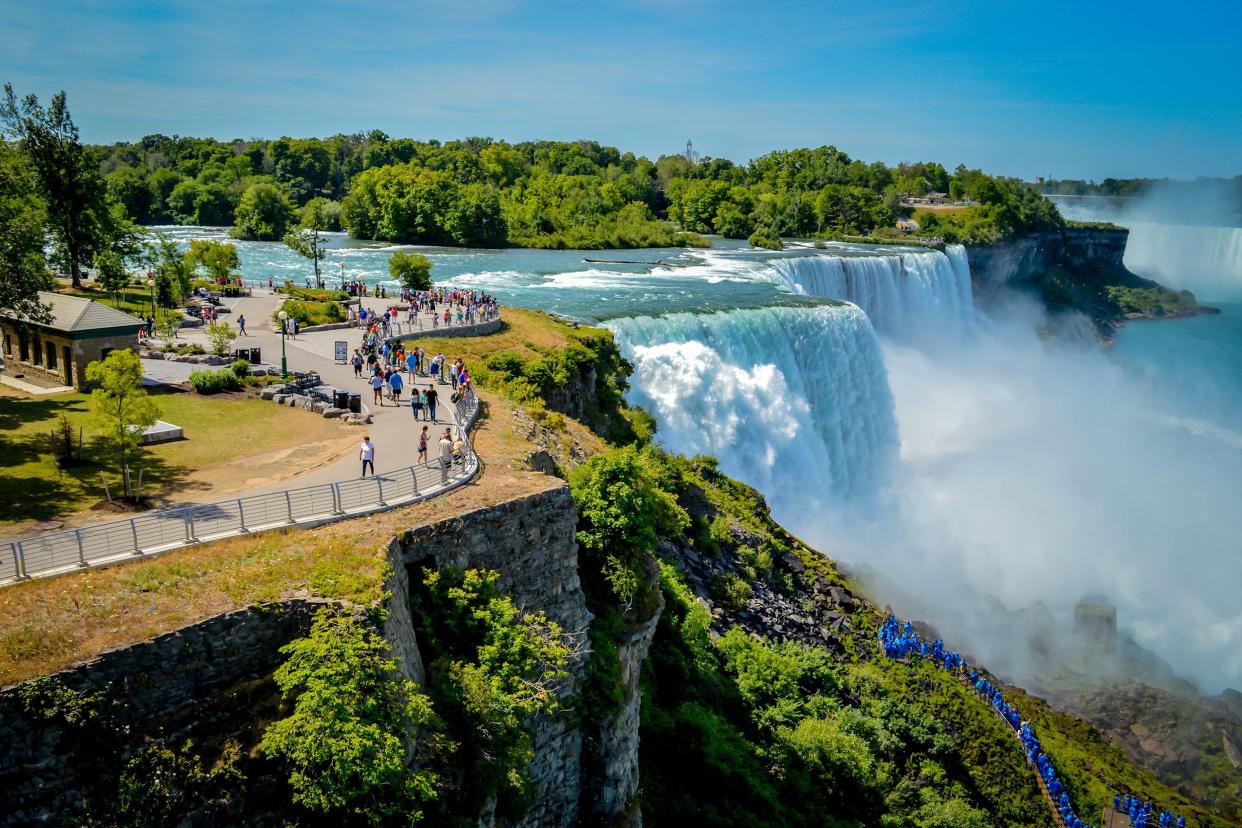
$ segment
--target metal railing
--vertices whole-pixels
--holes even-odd
[[[201,542],[279,528],[321,524],[414,503],[457,488],[475,476],[480,466],[468,433],[478,415],[478,399],[473,393],[453,405],[455,426],[463,442],[463,450],[449,469],[441,469],[439,459],[369,477],[144,513],[131,518],[54,531],[0,543],[0,586],[35,577],[57,574],[164,552]]]

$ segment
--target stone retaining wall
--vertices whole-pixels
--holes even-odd
[[[555,489],[493,506],[416,529],[402,538],[402,560],[408,565],[439,569],[445,567],[488,569],[501,573],[496,585],[520,607],[544,612],[574,638],[575,656],[570,666],[570,677],[560,694],[567,699],[577,691],[590,650],[585,630],[592,619],[579,581],[576,534],[577,512],[566,485]],[[532,726],[535,755],[531,767],[534,802],[524,818],[514,824],[523,828],[566,828],[577,823],[582,781],[581,764],[582,736],[571,709],[556,716],[536,719]],[[479,824],[491,824],[486,818]]]
[[[117,729],[130,750],[137,750],[155,727],[154,723],[183,717],[188,710],[192,719],[235,716],[239,711],[215,708],[215,696],[240,682],[269,676],[283,659],[278,650],[287,643],[308,633],[314,613],[330,601],[298,599],[239,610],[107,653],[51,676],[81,694],[101,694],[116,701]],[[21,699],[22,685],[0,689],[0,788],[4,793],[0,825],[57,824],[73,815],[85,780],[77,779],[73,755],[75,741],[57,725],[26,711]]]

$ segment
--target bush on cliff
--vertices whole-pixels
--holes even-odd
[[[312,812],[380,826],[401,818],[407,824],[418,821],[426,805],[437,797],[440,780],[433,771],[411,768],[406,761],[405,733],[423,731],[420,747],[434,746],[438,722],[428,698],[398,672],[387,643],[369,627],[352,618],[320,612],[308,637],[293,641],[280,650],[288,657],[273,676],[286,698],[293,700],[293,714],[268,726],[260,745],[263,754],[286,763],[294,802]]]
[[[518,816],[528,807],[530,791],[529,764],[534,755],[528,723],[534,716],[554,714],[560,707],[559,690],[566,679],[571,647],[565,632],[541,612],[520,609],[496,588],[498,572],[448,569],[426,572],[420,582],[411,585],[410,607],[423,657],[428,663],[429,691],[456,745],[451,776],[465,780],[449,794],[445,814],[477,815],[481,803],[495,798],[498,816]]]

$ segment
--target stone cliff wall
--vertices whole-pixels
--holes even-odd
[[[577,513],[567,487],[563,485],[548,491],[459,516],[409,532],[400,542],[404,564],[439,569],[445,567],[489,569],[499,572],[498,588],[512,597],[517,607],[541,611],[576,638],[576,654],[562,695],[568,697],[577,692],[590,647],[585,631],[591,619],[578,578],[576,531]],[[576,825],[582,781],[581,767],[582,737],[570,704],[562,714],[533,722],[534,759],[531,767],[535,803],[517,825],[558,827]]]
[[[1070,227],[1060,232],[1048,231],[986,245],[968,245],[967,250],[976,294],[986,301],[1006,288],[1027,289],[1041,280],[1046,272],[1056,267],[1063,267],[1080,281],[1093,283],[1103,274],[1128,280],[1138,278],[1126,270],[1123,259],[1129,231],[1123,228],[1082,228]]]
[[[584,723],[584,729],[588,732],[589,779],[584,798],[589,824],[630,828],[642,828],[642,816],[637,799],[640,778],[639,769],[639,736],[642,700],[639,683],[642,666],[647,656],[665,605],[663,594],[657,591],[659,602],[649,617],[626,632],[618,643],[619,682],[622,690],[622,702],[619,710],[597,722]],[[651,561],[650,586],[658,590],[659,568]]]
[[[114,651],[52,676],[68,688],[88,695],[100,693],[121,703],[112,710],[124,750],[136,752],[147,738],[173,740],[176,726],[237,717],[226,691],[245,681],[268,678],[281,661],[280,647],[308,632],[315,612],[327,602],[311,600],[294,600],[239,610]],[[94,780],[77,779],[77,764],[69,760],[77,742],[54,723],[27,711],[21,699],[22,685],[0,689],[0,790],[4,790],[4,803],[0,810],[0,825],[19,825],[42,821],[58,822],[74,812],[80,800],[82,785]]]

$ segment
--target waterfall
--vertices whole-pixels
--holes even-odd
[[[950,244],[945,253],[925,250],[877,255],[818,254],[777,259],[771,263],[781,281],[791,292],[845,300],[861,306],[881,334],[901,339],[922,338],[929,334],[959,334],[970,329],[975,321],[969,267],[964,246]]]
[[[762,490],[779,512],[790,515],[842,499],[871,493],[884,483],[898,446],[892,398],[878,341],[866,315],[855,306],[844,304],[801,308],[784,307],[618,319],[607,323],[636,371],[629,401],[646,407],[658,419],[660,441],[675,453],[716,455],[725,471]]]
[[[1242,228],[1199,225],[1178,225],[1142,222],[1131,222],[1124,260],[1126,267],[1140,275],[1157,280],[1171,288],[1192,290],[1200,300],[1233,298],[1242,294]]]

